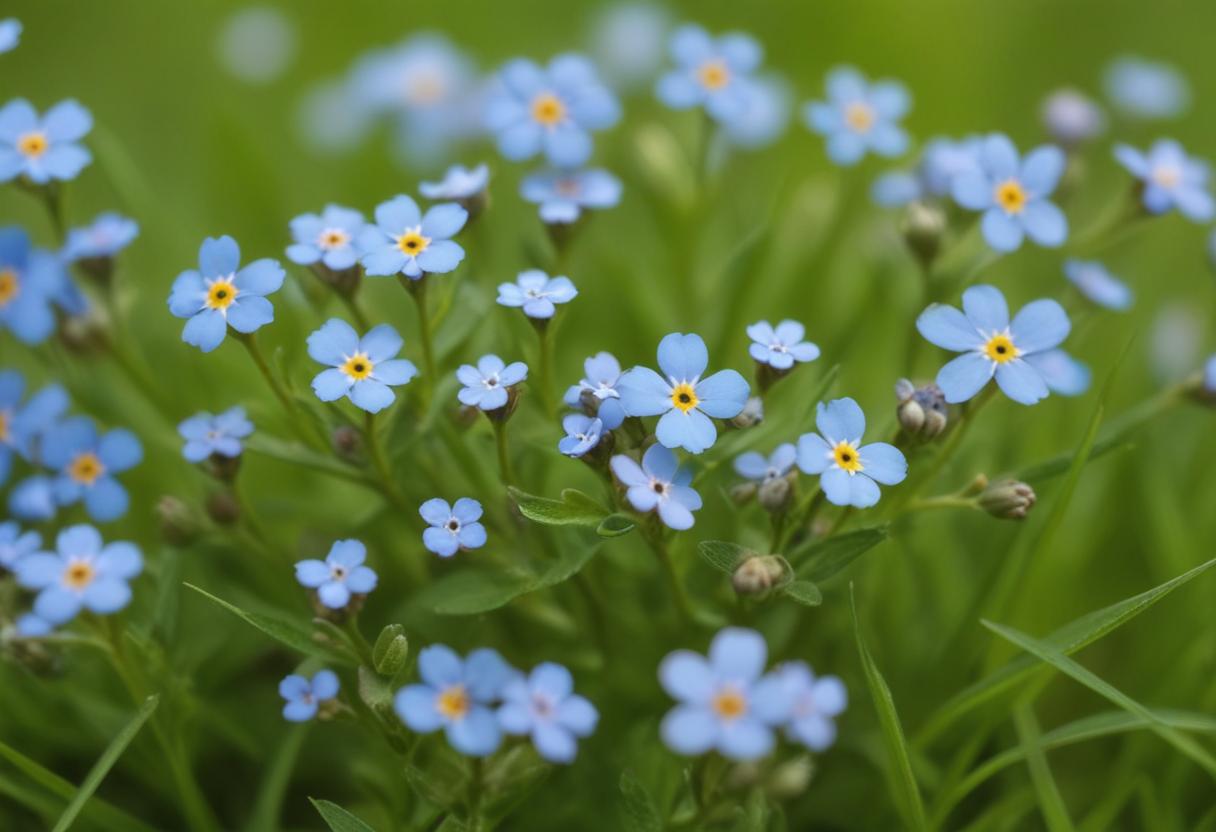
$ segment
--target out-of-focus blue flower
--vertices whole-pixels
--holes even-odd
[[[57,104],[41,117],[26,99],[14,99],[0,109],[0,182],[7,182],[21,175],[38,186],[54,180],[72,180],[92,161],[91,152],[77,143],[92,129],[92,117],[90,112],[74,100],[66,100]]]
[[[1012,142],[1002,134],[991,134],[982,141],[978,169],[961,172],[952,181],[952,196],[963,208],[983,212],[981,229],[988,244],[997,251],[1010,252],[1020,247],[1024,236],[1045,247],[1059,247],[1068,235],[1068,222],[1062,211],[1047,199],[1055,189],[1066,165],[1064,154],[1058,148],[1048,145],[1038,147],[1021,159]]]
[[[139,225],[133,220],[113,212],[107,212],[97,216],[90,225],[69,230],[62,256],[70,262],[82,260],[103,259],[112,258],[125,248],[139,235]]]
[[[82,608],[99,615],[109,615],[122,609],[129,603],[132,593],[128,583],[142,571],[142,557],[138,548],[130,542],[115,542],[104,544],[101,534],[92,526],[82,524],[65,528],[57,536],[55,553],[41,552],[25,556],[17,563],[16,578],[21,586],[38,592],[34,605],[35,614],[51,624],[58,625],[72,620]]]
[[[1051,393],[1072,397],[1085,393],[1090,388],[1092,375],[1088,366],[1073,357],[1064,350],[1056,348],[1035,355],[1035,366]]]
[[[783,443],[776,448],[768,458],[756,451],[746,452],[736,457],[733,463],[734,470],[741,476],[760,483],[784,477],[794,465],[797,459],[797,450],[793,443]]]
[[[797,465],[805,474],[820,475],[820,485],[827,500],[835,505],[869,508],[880,500],[880,485],[895,485],[904,480],[907,472],[907,462],[902,452],[891,444],[880,442],[861,445],[866,423],[864,413],[854,400],[848,397],[818,404],[816,423],[819,432],[803,434],[797,442]]]
[[[485,757],[497,750],[501,741],[501,732],[497,718],[489,706],[500,697],[504,687],[515,672],[495,650],[487,648],[475,649],[463,660],[445,645],[431,645],[419,653],[418,668],[422,683],[405,687],[396,694],[394,702],[396,713],[411,730],[420,733],[431,733],[442,728],[451,746],[463,754],[474,757]]]
[[[309,88],[301,97],[297,104],[295,118],[297,135],[314,153],[333,154],[351,151],[360,144],[370,130],[376,116],[352,89],[352,84],[345,78],[323,80]]]
[[[484,193],[488,187],[489,175],[489,167],[484,163],[470,169],[458,164],[448,168],[441,180],[433,182],[421,182],[418,190],[424,198],[431,200],[448,200],[462,203]]]
[[[22,532],[19,525],[12,521],[0,523],[0,568],[10,571],[14,571],[18,562],[23,558],[39,550],[42,545],[42,538],[40,534],[33,530]]]
[[[749,85],[750,89],[743,99],[743,108],[739,116],[721,124],[724,136],[735,146],[751,149],[767,146],[778,140],[784,133],[789,123],[793,96],[789,83],[778,75],[767,75],[753,80]]]
[[[340,687],[339,679],[333,671],[322,669],[315,674],[311,680],[301,675],[293,674],[286,677],[279,683],[279,692],[285,703],[282,712],[285,719],[292,722],[307,722],[315,717],[321,703],[337,698]]]
[[[1042,121],[1052,139],[1066,147],[1074,147],[1091,140],[1102,134],[1106,126],[1106,117],[1101,107],[1094,101],[1079,91],[1071,88],[1064,88],[1054,92],[1045,99],[1042,108]]]
[[[889,207],[903,205],[915,200],[949,196],[955,177],[962,173],[980,169],[979,156],[982,140],[979,136],[968,136],[958,140],[946,137],[936,137],[928,141],[923,148],[916,169],[912,172],[898,171],[885,174],[876,181],[870,191],[875,203]]]
[[[580,458],[599,444],[604,427],[601,419],[578,413],[566,415],[563,419],[562,424],[567,435],[560,440],[557,447],[561,453],[571,457]]]
[[[248,420],[244,407],[236,406],[215,416],[205,411],[182,421],[178,427],[179,434],[185,441],[182,452],[185,459],[193,463],[199,463],[214,455],[233,459],[241,455],[243,448],[241,440],[253,433],[254,425]]]
[[[300,215],[291,220],[290,227],[294,241],[286,250],[287,258],[296,264],[310,266],[320,262],[333,271],[340,271],[351,268],[358,262],[359,254],[356,243],[365,225],[364,217],[359,211],[332,204],[325,206],[320,215],[309,213]]]
[[[64,421],[47,431],[42,442],[42,461],[50,468],[58,472],[55,482],[55,498],[59,505],[66,506],[83,500],[90,517],[99,522],[113,521],[126,513],[129,501],[128,493],[115,476],[139,464],[143,457],[142,444],[133,433],[124,429],[113,429],[101,436],[91,420],[86,417],[74,417]]]
[[[49,635],[53,630],[55,626],[33,613],[25,613],[18,617],[15,623],[17,635],[23,638],[38,638]]]
[[[1142,182],[1142,204],[1149,213],[1161,214],[1175,208],[1187,218],[1202,223],[1211,220],[1216,210],[1216,206],[1208,189],[1210,169],[1207,163],[1187,155],[1179,144],[1172,140],[1157,140],[1146,154],[1122,143],[1115,147],[1115,157],[1125,169]]]
[[[577,167],[589,160],[592,149],[591,132],[611,128],[620,119],[620,106],[614,94],[601,82],[591,61],[580,55],[567,54],[554,57],[544,69],[530,60],[516,59],[509,62],[498,72],[498,86],[486,103],[485,126],[497,136],[497,148],[508,160],[519,161],[531,158],[542,152],[553,165],[564,167]]]
[[[750,387],[738,372],[727,369],[702,378],[708,363],[707,348],[699,335],[672,333],[661,339],[657,355],[663,376],[648,368],[635,367],[622,375],[618,384],[622,405],[628,416],[661,416],[656,428],[656,437],[661,444],[669,448],[681,447],[697,455],[711,447],[716,439],[717,431],[711,418],[730,419],[739,414],[746,403]]]
[[[910,108],[911,100],[906,88],[897,81],[884,80],[871,83],[853,67],[839,67],[829,72],[826,82],[827,101],[809,102],[804,109],[804,120],[809,128],[827,139],[828,157],[837,164],[847,166],[858,163],[868,151],[884,157],[903,155],[908,146],[908,136],[899,124]]]
[[[1188,81],[1173,66],[1133,56],[1123,56],[1113,61],[1106,69],[1104,81],[1107,95],[1118,109],[1127,115],[1143,119],[1163,119],[1176,117],[1186,110],[1190,102],[1190,91]]]
[[[177,317],[187,319],[182,334],[182,340],[206,353],[215,349],[223,342],[229,325],[238,333],[249,334],[274,321],[274,308],[266,296],[279,290],[286,274],[278,261],[267,258],[260,259],[240,268],[240,248],[232,237],[226,235],[219,238],[206,238],[199,249],[199,269],[183,271],[175,280],[168,301],[170,311]]]
[[[445,273],[453,271],[464,258],[464,248],[450,239],[464,227],[469,213],[455,203],[443,203],[432,207],[422,214],[414,200],[403,194],[377,206],[375,213],[375,224],[366,225],[358,239],[358,246],[363,251],[362,262],[368,276],[387,276],[402,273],[413,279],[419,279],[426,273]]]
[[[837,733],[834,718],[844,711],[848,705],[847,691],[842,681],[836,676],[816,677],[808,665],[800,661],[784,663],[774,670],[774,674],[785,688],[790,702],[790,715],[785,727],[786,736],[815,752],[824,751],[833,744]]]
[[[369,413],[376,413],[393,403],[395,396],[390,387],[406,384],[419,373],[417,369],[409,360],[394,358],[403,347],[403,339],[391,325],[383,324],[374,327],[361,339],[353,328],[344,321],[335,318],[328,321],[307,338],[309,356],[314,360],[330,367],[313,378],[312,387],[319,400],[330,402],[345,396],[359,408]]]
[[[577,756],[577,740],[592,735],[598,721],[598,711],[586,698],[573,692],[573,678],[568,669],[556,663],[546,662],[536,666],[526,678],[521,674],[514,675],[504,686],[502,692],[503,703],[497,711],[498,723],[505,733],[516,735],[530,735],[533,744],[540,756],[551,763],[568,764]]]
[[[963,311],[947,305],[933,303],[918,317],[917,328],[928,341],[942,348],[964,354],[945,365],[938,373],[936,381],[949,403],[960,403],[973,397],[995,376],[997,384],[1008,397],[1022,404],[1034,404],[1048,395],[1049,389],[1040,370],[1044,354],[1056,347],[1067,337],[1071,327],[1068,317],[1060,303],[1050,299],[1036,300],[1023,307],[1011,323],[1004,295],[993,286],[974,286],[962,293]]]
[[[581,215],[583,209],[605,209],[614,207],[620,202],[622,187],[620,180],[606,170],[600,169],[574,170],[551,169],[531,173],[521,181],[520,194],[527,201],[539,205],[539,215],[546,224],[569,224],[575,222]]]
[[[33,393],[23,405],[22,398],[25,388],[25,380],[19,372],[12,370],[2,370],[0,374],[0,486],[5,483],[10,472],[14,455],[20,456],[30,462],[38,463],[41,436],[66,412],[69,403],[67,393],[57,384],[48,385]]]
[[[664,58],[667,35],[671,22],[669,10],[649,2],[625,2],[602,6],[592,18],[588,27],[592,44],[591,51],[596,63],[610,83],[619,88],[632,88],[648,82],[656,75]]]
[[[679,465],[674,453],[660,444],[654,444],[643,455],[641,467],[630,457],[622,454],[613,456],[610,462],[611,469],[620,483],[627,488],[626,496],[635,510],[642,512],[656,511],[664,524],[673,529],[686,530],[694,524],[693,512],[702,508],[701,496],[690,486],[693,471]]]
[[[664,690],[679,703],[665,715],[660,727],[662,741],[677,754],[692,756],[715,750],[731,760],[753,760],[767,755],[774,746],[773,728],[789,719],[791,701],[785,687],[775,675],[763,675],[767,656],[767,647],[762,636],[754,630],[730,627],[719,630],[711,643],[707,658],[688,650],[677,650],[667,655],[660,664],[658,675]]]
[[[578,409],[585,407],[584,393],[589,394],[596,402],[594,415],[602,422],[604,430],[612,430],[620,426],[626,416],[620,401],[620,395],[617,387],[621,374],[621,368],[616,358],[608,352],[600,352],[584,361],[584,378],[576,385],[569,387],[564,397],[564,401],[568,406]]]
[[[1209,357],[1204,366],[1202,383],[1205,391],[1212,394],[1216,394],[1216,355]]]
[[[9,495],[8,506],[12,516],[25,521],[40,522],[52,519],[55,515],[57,508],[53,479],[45,475],[37,474],[23,480],[15,485]]]
[[[753,343],[749,347],[749,353],[754,360],[778,370],[787,370],[793,367],[796,362],[809,362],[814,360],[821,354],[817,344],[803,340],[805,333],[805,327],[797,321],[786,319],[774,327],[767,321],[760,321],[747,327],[747,334]]]
[[[7,18],[0,21],[0,55],[13,50],[18,46],[23,27],[20,21],[14,18]]]
[[[216,48],[221,66],[234,77],[247,83],[261,85],[268,84],[281,76],[290,65],[297,51],[297,35],[295,22],[282,11],[274,7],[253,5],[236,10],[225,21],[216,39]]]
[[[925,191],[920,180],[916,174],[908,171],[890,171],[880,176],[873,182],[870,192],[871,198],[875,204],[886,207],[898,207],[920,199],[925,196]]]
[[[459,498],[453,506],[440,498],[433,498],[422,504],[418,512],[429,525],[423,534],[424,547],[443,558],[452,557],[457,551],[480,548],[487,540],[486,530],[480,520],[484,509],[478,501],[470,498]]]
[[[466,364],[458,368],[456,375],[463,387],[458,393],[458,398],[461,403],[470,407],[476,407],[483,411],[495,411],[507,405],[509,397],[509,388],[522,382],[527,378],[528,368],[523,362],[513,362],[507,366],[497,355],[489,354],[480,358],[476,366]]]
[[[1112,275],[1103,264],[1097,261],[1086,261],[1074,259],[1069,259],[1064,262],[1063,269],[1068,280],[1089,300],[1102,307],[1117,311],[1124,311],[1130,308],[1134,300],[1132,291],[1127,285]]]
[[[0,228],[0,329],[9,329],[17,339],[27,344],[39,344],[53,333],[56,326],[53,303],[64,298],[64,292],[70,281],[58,257],[31,248],[26,232],[17,226]]]
[[[677,67],[660,78],[656,86],[656,93],[661,102],[674,109],[701,107],[716,121],[725,125],[744,119],[753,104],[751,99],[755,92],[751,77],[763,60],[763,49],[751,36],[735,31],[715,38],[699,26],[690,24],[679,27],[672,35],[669,44],[669,53]]]
[[[538,269],[532,269],[519,273],[515,283],[504,282],[499,285],[497,303],[508,307],[521,308],[529,318],[544,319],[552,318],[556,312],[556,304],[565,304],[577,297],[578,291],[568,277],[558,276],[550,278],[548,274]]]
[[[331,609],[342,609],[350,602],[352,595],[366,595],[374,589],[377,583],[377,574],[370,568],[363,565],[366,558],[366,547],[362,542],[352,539],[336,541],[324,561],[316,559],[306,559],[295,564],[296,579],[304,587],[315,590],[320,603]]]

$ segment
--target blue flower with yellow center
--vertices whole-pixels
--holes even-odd
[[[375,224],[368,224],[359,236],[358,245],[363,252],[361,261],[368,276],[387,276],[401,273],[412,279],[420,279],[425,273],[447,273],[455,269],[464,258],[464,249],[450,239],[464,227],[469,213],[456,203],[445,203],[434,206],[422,214],[413,198],[401,195],[378,206],[375,211]]]
[[[1207,163],[1188,156],[1176,141],[1165,139],[1157,141],[1146,154],[1124,144],[1116,145],[1114,152],[1119,163],[1142,183],[1141,201],[1145,209],[1152,214],[1162,214],[1174,209],[1189,219],[1202,223],[1208,222],[1216,212],[1216,203],[1208,189],[1210,170]]]
[[[358,211],[332,204],[325,206],[320,215],[311,213],[299,215],[291,220],[290,227],[294,242],[285,249],[288,259],[297,264],[309,266],[319,263],[334,271],[341,271],[355,266],[361,256],[356,244],[365,224],[364,216]]]
[[[139,464],[143,458],[142,444],[131,431],[116,428],[101,435],[88,417],[72,417],[47,430],[42,442],[41,459],[48,468],[58,472],[54,482],[54,497],[59,506],[71,505],[83,500],[90,517],[99,522],[113,521],[127,512],[129,495],[116,476]]]
[[[296,580],[303,586],[316,591],[318,600],[326,607],[332,609],[344,609],[355,595],[365,595],[374,589],[378,580],[377,574],[364,564],[367,554],[365,545],[358,540],[348,539],[334,542],[325,560],[308,559],[295,563]]]
[[[669,42],[669,53],[677,68],[660,77],[655,89],[657,97],[667,106],[679,110],[701,107],[719,124],[730,125],[747,117],[757,94],[752,76],[759,67],[763,58],[763,50],[754,38],[739,32],[730,32],[715,38],[698,25],[683,25],[673,33]]]
[[[70,621],[82,608],[99,615],[109,615],[123,609],[131,599],[130,581],[142,572],[142,557],[139,549],[130,542],[104,543],[101,534],[92,526],[82,524],[66,528],[57,535],[56,552],[41,552],[25,556],[17,563],[16,578],[21,586],[38,592],[34,605],[34,614],[55,626]]]
[[[616,478],[626,490],[626,497],[633,508],[640,513],[656,512],[664,525],[676,530],[686,530],[694,525],[693,513],[702,507],[702,500],[698,492],[691,488],[692,470],[685,466],[680,466],[674,453],[660,444],[653,444],[644,454],[640,465],[627,455],[619,454],[611,458],[610,467]]]
[[[804,473],[820,476],[820,485],[827,500],[835,505],[869,508],[880,500],[880,485],[895,485],[904,480],[907,472],[907,462],[902,452],[891,444],[880,442],[861,445],[866,423],[863,411],[853,399],[848,397],[818,404],[816,422],[818,433],[806,433],[797,442],[797,465]]]
[[[829,73],[826,80],[827,100],[807,103],[802,114],[809,129],[826,138],[828,157],[838,165],[847,166],[857,164],[869,151],[885,158],[904,154],[910,139],[899,124],[910,108],[911,100],[905,87],[898,82],[889,80],[870,82],[853,67],[838,67]]]
[[[319,399],[327,402],[346,397],[359,408],[369,413],[376,413],[390,405],[396,397],[390,387],[406,384],[418,374],[416,366],[408,360],[395,358],[403,346],[403,339],[391,325],[383,324],[374,327],[361,338],[347,322],[335,318],[328,321],[308,337],[308,351],[311,358],[330,367],[313,378],[312,387]]]
[[[598,712],[588,699],[575,693],[573,678],[568,669],[556,663],[545,662],[535,667],[527,676],[516,674],[504,685],[501,704],[497,712],[498,725],[508,734],[529,736],[538,754],[550,763],[567,764],[573,762],[577,754],[577,741],[593,734],[598,721]]]
[[[446,645],[432,645],[419,652],[418,667],[421,683],[410,685],[398,691],[394,699],[394,709],[406,726],[417,733],[426,734],[443,729],[450,745],[461,753],[473,757],[485,757],[496,751],[501,743],[502,733],[497,717],[490,706],[501,697],[504,687],[516,673],[495,650],[487,648],[476,649],[463,659]]]
[[[43,185],[55,180],[72,180],[92,161],[91,153],[78,143],[92,128],[92,117],[88,110],[72,99],[58,103],[42,116],[25,99],[15,99],[0,109],[0,182],[11,181],[20,175],[35,185]]]
[[[307,722],[317,715],[320,705],[336,698],[340,688],[339,678],[332,670],[322,669],[310,679],[297,674],[290,675],[282,679],[279,685],[279,694],[285,701],[282,713],[285,719],[291,722]]]
[[[571,170],[567,169],[551,169],[532,173],[523,179],[520,186],[520,194],[526,201],[539,205],[539,215],[543,222],[552,225],[570,224],[579,219],[584,209],[599,210],[614,207],[619,203],[622,191],[621,181],[608,171],[601,169]]]

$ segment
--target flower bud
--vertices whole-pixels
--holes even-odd
[[[240,518],[240,506],[234,496],[229,492],[225,490],[215,492],[208,496],[205,505],[208,516],[218,525],[225,526],[234,524]]]
[[[919,388],[907,379],[901,379],[896,383],[895,392],[899,402],[897,409],[897,418],[902,428],[908,435],[927,440],[938,436],[946,428],[948,408],[943,394],[936,384],[931,383]]]
[[[1041,115],[1044,126],[1053,139],[1067,149],[1075,147],[1096,137],[1102,133],[1106,124],[1105,115],[1099,106],[1091,99],[1075,89],[1064,88],[1056,91],[1047,97],[1043,104]]]
[[[404,633],[404,628],[399,624],[391,624],[383,628],[377,639],[373,648],[373,661],[376,671],[383,676],[393,677],[405,667],[409,654],[409,647],[408,640]]]
[[[731,426],[742,429],[756,426],[763,422],[764,416],[763,402],[761,398],[752,396],[748,399],[742,411],[730,421]]]
[[[199,519],[191,509],[180,499],[171,495],[161,496],[156,506],[156,513],[159,520],[161,534],[171,544],[177,546],[186,546],[196,539],[201,530]]]
[[[947,227],[947,220],[942,208],[918,201],[914,201],[907,206],[901,228],[905,243],[920,262],[926,268],[934,262],[940,250]]]
[[[768,478],[758,488],[758,502],[767,512],[776,513],[782,511],[788,506],[793,493],[792,483],[787,476]]]
[[[91,308],[85,314],[65,316],[60,318],[58,334],[61,341],[68,350],[77,355],[93,355],[109,350],[109,321],[99,309]]]
[[[803,794],[809,785],[814,774],[814,765],[810,755],[803,755],[781,763],[771,771],[767,785],[767,793],[778,800],[786,800],[795,798]]]
[[[737,505],[743,505],[755,497],[758,489],[757,483],[753,481],[747,481],[737,484],[730,489],[729,495],[731,500]]]
[[[223,482],[230,482],[234,480],[240,468],[242,457],[239,453],[233,457],[213,453],[206,461],[204,467],[208,474]]]
[[[752,555],[744,560],[735,570],[731,579],[733,587],[738,594],[748,596],[762,596],[781,584],[790,574],[790,568],[782,557],[775,555]]]
[[[1005,479],[990,484],[978,497],[979,506],[995,517],[1006,519],[1024,519],[1037,500],[1032,488],[1026,483],[1011,479]]]
[[[348,459],[355,458],[362,448],[362,433],[351,425],[341,425],[333,430],[331,437],[332,446],[337,454]]]

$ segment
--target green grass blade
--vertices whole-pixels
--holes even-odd
[[[304,723],[290,728],[271,761],[260,784],[247,828],[251,832],[274,832],[280,828],[279,818],[284,798],[301,748],[308,733],[309,723]]]
[[[287,620],[247,611],[206,591],[195,585],[186,582],[184,585],[240,618],[252,626],[284,645],[307,655],[317,656],[335,662],[350,663],[350,659],[315,643],[309,630]]]
[[[310,797],[309,800],[316,809],[332,832],[376,832],[372,827],[354,815],[335,803],[325,800],[318,800]]]
[[[1027,764],[1045,823],[1051,832],[1072,832],[1074,827],[1047,761],[1042,744],[1038,723],[1029,704],[1024,702],[1015,707],[1013,717],[1023,755]]]

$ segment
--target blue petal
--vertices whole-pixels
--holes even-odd
[[[308,355],[319,363],[331,366],[338,366],[359,350],[359,337],[353,327],[341,319],[331,318],[307,338]]]
[[[820,434],[830,443],[836,443],[844,440],[855,442],[863,436],[866,423],[864,413],[855,400],[847,397],[819,404],[817,410],[816,424]]]
[[[1033,241],[1042,246],[1055,248],[1063,244],[1068,234],[1068,222],[1062,211],[1053,203],[1042,200],[1036,200],[1027,204],[1021,215],[1022,225],[1026,233]]]
[[[446,735],[453,748],[468,756],[483,757],[492,754],[501,743],[501,733],[497,720],[488,709],[481,707],[474,707],[460,720],[449,723],[446,729]]]
[[[564,124],[545,133],[543,142],[547,158],[556,166],[567,168],[577,167],[585,163],[590,157],[592,149],[592,140],[590,134],[585,130],[572,124]]]
[[[239,296],[228,309],[227,320],[234,330],[241,333],[251,333],[274,320],[274,308],[270,301],[262,296]]]
[[[391,389],[383,383],[370,379],[364,379],[355,382],[350,389],[349,396],[352,402],[361,409],[369,413],[377,413],[393,403],[395,396]]]
[[[975,349],[982,345],[984,340],[977,331],[975,325],[960,311],[954,307],[942,304],[932,304],[919,316],[916,322],[917,329],[926,340],[939,347],[958,352]]]
[[[334,401],[345,396],[353,384],[353,380],[339,369],[331,368],[323,371],[314,377],[311,385],[314,392],[321,401]]]
[[[832,446],[816,433],[807,433],[800,437],[797,444],[797,465],[802,472],[813,475],[823,473],[832,463]]]
[[[660,728],[660,734],[663,741],[670,749],[679,754],[690,756],[700,755],[714,747],[718,739],[719,725],[708,707],[690,706],[677,706],[668,712],[663,719]]]
[[[91,113],[76,101],[70,99],[58,103],[47,112],[43,118],[43,126],[49,138],[54,142],[73,142],[82,138],[90,131],[93,124]]]
[[[977,394],[991,378],[994,370],[994,364],[980,353],[969,352],[954,359],[943,366],[936,376],[936,383],[941,389],[947,402],[955,404],[967,401]]]
[[[210,278],[234,274],[238,268],[240,260],[240,250],[235,240],[231,236],[225,235],[219,238],[206,238],[200,247],[199,258],[200,271],[203,277]]]
[[[395,328],[388,324],[381,324],[372,328],[358,343],[358,350],[364,352],[369,359],[375,364],[391,359],[398,354],[404,343],[402,338]]]
[[[1052,193],[1064,171],[1066,159],[1062,151],[1057,147],[1047,145],[1036,148],[1023,159],[1019,179],[1032,196],[1044,197]]]
[[[534,745],[539,755],[544,759],[553,763],[564,764],[572,762],[577,754],[577,743],[572,733],[563,727],[552,723],[540,723],[535,728],[532,735]]]
[[[428,550],[442,557],[451,557],[459,550],[459,542],[445,529],[432,526],[423,531],[423,543]]]
[[[436,691],[425,685],[410,685],[399,691],[394,698],[394,709],[401,720],[413,731],[420,733],[430,733],[439,729],[443,724],[443,718],[435,708]]]
[[[984,139],[980,149],[980,157],[985,169],[993,180],[1002,180],[1014,177],[1018,174],[1019,161],[1018,152],[1008,137],[1001,134],[992,134]]]
[[[885,443],[873,443],[861,447],[858,452],[860,461],[864,468],[865,475],[885,485],[894,485],[904,480],[907,473],[907,462],[903,453],[895,446]]]
[[[1024,354],[1037,352],[1058,346],[1067,336],[1070,330],[1070,321],[1063,307],[1055,300],[1041,299],[1032,302],[1023,307],[1014,318],[1010,328],[1010,333],[1016,348]]]
[[[217,310],[208,309],[200,312],[189,319],[183,328],[182,339],[185,343],[198,347],[204,353],[212,351],[223,342],[227,328],[227,323],[223,314]]]
[[[716,439],[717,432],[713,422],[705,415],[696,409],[685,412],[672,408],[661,417],[656,427],[656,437],[659,443],[668,448],[681,447],[693,454],[698,454],[710,448]]]
[[[418,374],[418,370],[412,362],[402,359],[379,362],[375,367],[374,374],[375,380],[391,386],[406,384]]]
[[[129,602],[133,594],[127,583],[117,579],[107,579],[99,578],[94,580],[84,592],[82,596],[83,605],[92,612],[103,615],[111,614],[124,608]]]
[[[1033,366],[1020,358],[997,366],[995,376],[998,384],[1003,392],[1011,399],[1022,404],[1032,405],[1049,395],[1049,390],[1043,378]]]
[[[617,384],[620,401],[625,413],[631,416],[653,416],[662,414],[673,408],[670,385],[659,374],[649,368],[635,367],[621,375]]]
[[[745,716],[723,725],[717,747],[724,756],[730,759],[743,761],[757,759],[766,755],[772,750],[774,742],[771,729],[758,720]]]
[[[704,88],[695,81],[687,72],[678,70],[664,75],[658,81],[655,88],[655,93],[661,102],[670,108],[679,110],[691,108],[701,103],[704,97]]]
[[[85,506],[90,516],[98,522],[109,522],[117,519],[126,513],[129,503],[129,496],[125,488],[113,477],[103,476],[87,489],[85,495]]]
[[[696,334],[671,333],[662,339],[657,350],[658,363],[665,374],[677,381],[693,381],[703,373],[708,363],[708,355],[704,341]]]
[[[989,209],[983,214],[981,222],[981,229],[985,239],[991,247],[999,252],[1010,252],[1019,248],[1022,242],[1024,234],[1023,227],[1015,218],[999,208],[994,207]]]
[[[1085,364],[1073,358],[1060,348],[1026,356],[1024,360],[1039,372],[1049,389],[1053,392],[1067,396],[1078,396],[1087,391],[1091,383],[1091,372]]]
[[[307,588],[315,589],[330,579],[331,575],[331,569],[325,562],[315,559],[309,559],[295,563],[295,574],[297,582]]]
[[[729,369],[720,371],[706,378],[696,385],[696,393],[698,400],[697,408],[712,418],[728,419],[736,416],[744,409],[750,390],[748,383],[738,372]]]
[[[464,666],[459,656],[445,645],[435,644],[423,649],[418,657],[418,671],[422,680],[432,687],[439,689],[464,682]]]
[[[375,210],[375,218],[377,226],[387,234],[395,236],[399,235],[406,229],[421,225],[421,215],[416,202],[408,196],[400,195],[379,205]]]
[[[754,630],[736,627],[728,627],[719,631],[711,643],[708,655],[710,664],[714,673],[719,679],[740,682],[750,682],[759,678],[763,671],[767,656],[767,646],[762,636]]]
[[[440,498],[432,498],[423,503],[419,510],[420,516],[431,526],[442,526],[447,523],[452,515],[452,510],[447,501]]]
[[[540,150],[543,142],[544,136],[541,126],[531,120],[520,122],[501,132],[498,136],[497,145],[500,153],[510,161],[523,161],[536,155]]]
[[[966,170],[954,176],[950,183],[950,193],[959,205],[970,210],[980,211],[989,208],[993,201],[993,190],[991,182],[985,174],[978,170]]]
[[[264,296],[278,291],[281,287],[285,278],[285,271],[277,261],[267,258],[254,261],[243,268],[237,273],[234,283],[242,294]]]
[[[439,240],[431,243],[416,259],[417,263],[421,270],[430,273],[447,273],[455,269],[463,259],[464,251],[461,246],[451,240]]]
[[[968,288],[962,295],[963,310],[974,328],[985,336],[1004,331],[1009,325],[1008,307],[1003,294],[995,287],[987,285],[979,285]]]
[[[427,211],[422,220],[421,234],[436,240],[451,238],[464,227],[468,217],[468,212],[462,207],[454,203],[447,203],[434,206]]]
[[[97,451],[100,460],[110,473],[119,473],[129,469],[140,463],[143,457],[143,448],[138,438],[130,431],[123,429],[114,429],[102,436],[99,442]]]

